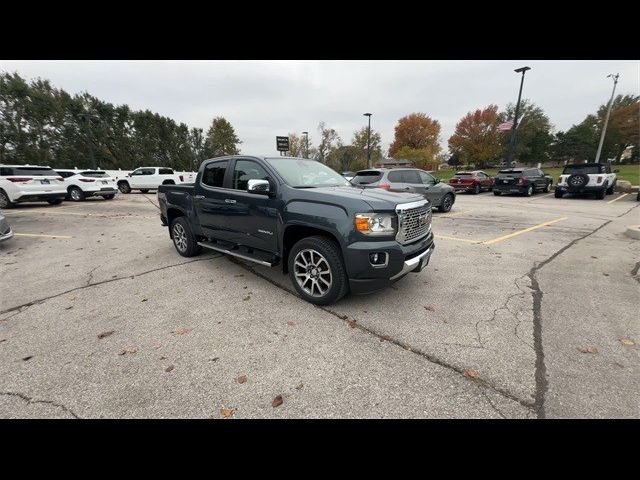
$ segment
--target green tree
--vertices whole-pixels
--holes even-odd
[[[314,158],[322,163],[326,163],[327,158],[333,150],[343,145],[341,139],[335,129],[326,127],[325,122],[319,122],[318,131],[320,135],[320,141],[317,148],[314,151]]]
[[[353,161],[353,162],[363,166],[355,169],[350,168],[351,171],[367,167],[367,141],[368,127],[362,127],[354,132],[351,145],[357,149],[353,152],[357,154]],[[371,159],[372,165],[374,165],[383,159],[381,140],[381,134],[373,129],[372,128],[370,138]]]
[[[239,146],[242,143],[236,134],[234,129],[230,122],[223,117],[214,118],[210,127],[207,132],[205,143],[205,154],[208,158],[227,155],[235,155],[240,153]]]
[[[549,159],[550,147],[553,139],[551,130],[552,126],[548,117],[541,108],[537,106],[529,100],[526,99],[521,102],[517,129],[516,146],[514,153],[514,159],[519,162],[526,164],[535,164],[539,162],[543,162]],[[499,121],[503,122],[514,118],[515,108],[515,104],[508,104],[505,110],[499,114]],[[511,133],[505,132],[502,137],[503,154],[506,159]]]

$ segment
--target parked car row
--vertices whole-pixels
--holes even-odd
[[[395,192],[412,192],[421,194],[430,201],[433,207],[443,212],[448,212],[454,204],[457,193],[464,192],[478,194],[484,191],[492,191],[497,196],[511,194],[530,196],[538,192],[550,193],[554,179],[539,168],[513,168],[500,169],[495,178],[480,170],[456,172],[446,185],[428,172],[415,168],[396,168],[392,169],[382,168],[357,171],[351,179],[345,174],[350,172],[343,172],[343,176],[356,186],[367,188],[380,188]],[[601,199],[613,193],[617,182],[617,174],[611,170],[610,164],[587,163],[568,165],[564,169],[555,188],[555,198],[561,198],[565,193],[577,194],[590,193]]]
[[[56,169],[46,166],[24,165],[0,165],[0,209],[9,208],[21,202],[47,202],[53,205],[60,204],[64,199],[77,202],[93,196],[100,196],[106,200],[112,200],[118,192],[127,194],[134,190],[139,190],[144,193],[150,190],[156,190],[160,185],[185,183],[185,175],[177,175],[172,169],[163,167],[148,167],[138,168],[124,177],[116,180],[103,170],[84,170]],[[192,175],[186,181],[193,181]]]

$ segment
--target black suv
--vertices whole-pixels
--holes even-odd
[[[546,192],[550,191],[552,183],[552,177],[544,173],[541,169],[535,168],[512,168],[510,169],[500,170],[498,175],[495,178],[495,183],[493,187],[494,195],[498,196],[502,194],[515,193],[530,196],[537,191]]]

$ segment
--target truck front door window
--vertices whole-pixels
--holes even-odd
[[[262,167],[255,162],[246,160],[238,160],[236,162],[233,174],[233,180],[232,184],[234,189],[246,191],[249,180],[254,179],[267,180],[268,175]]]

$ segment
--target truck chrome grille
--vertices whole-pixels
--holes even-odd
[[[431,208],[426,200],[421,202],[416,202],[408,204],[401,204],[396,207],[396,212],[398,216],[398,232],[395,239],[402,244],[408,244],[418,240],[427,235],[431,228],[432,213]]]

